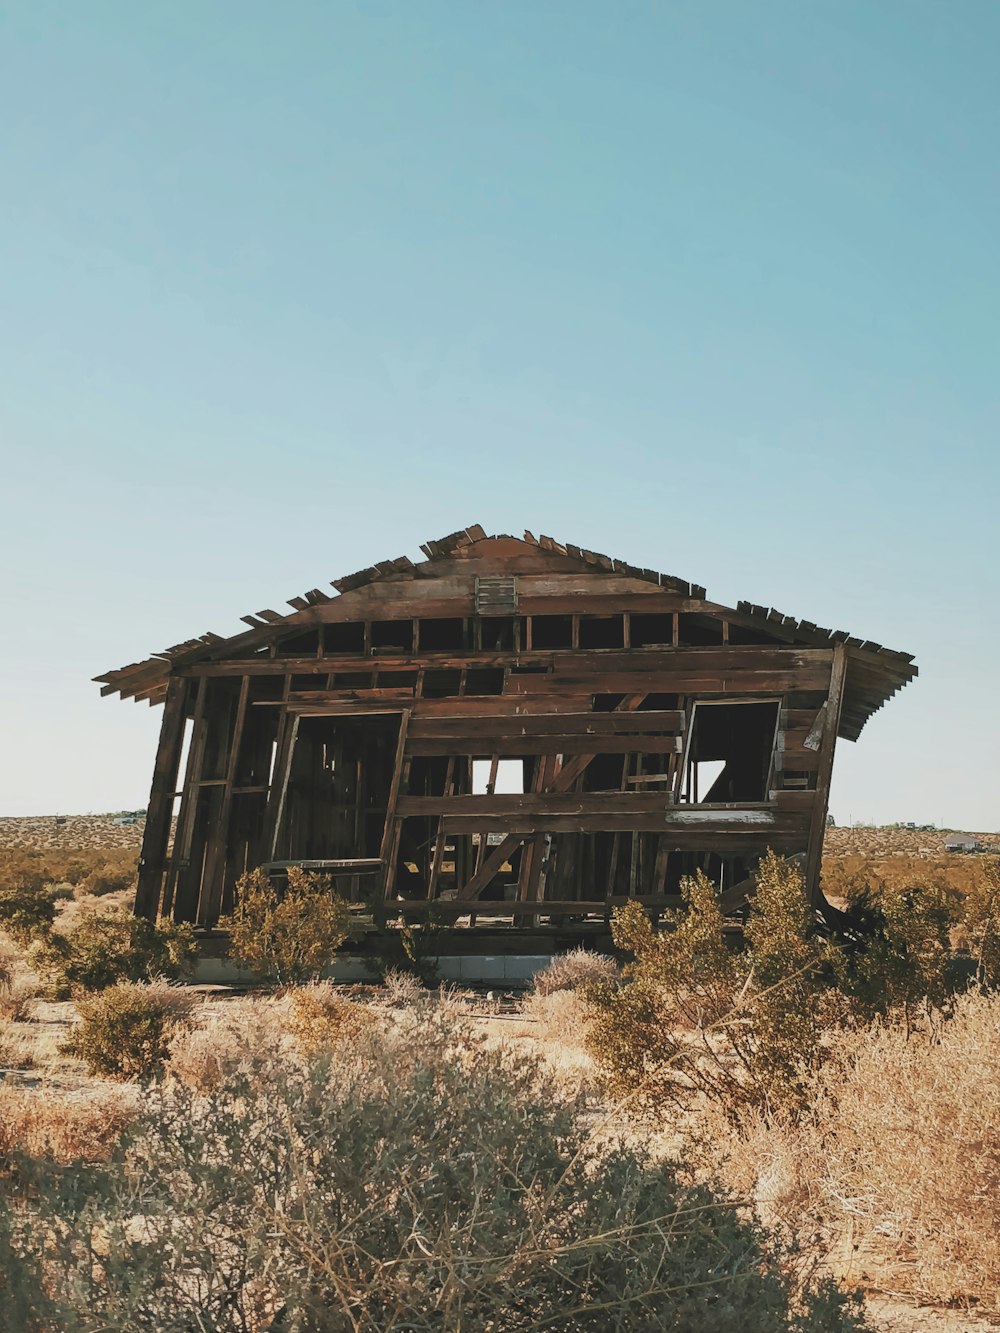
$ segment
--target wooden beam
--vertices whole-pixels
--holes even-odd
[[[551,735],[514,737],[438,738],[409,740],[409,754],[416,756],[447,756],[459,752],[474,757],[482,756],[491,751],[501,757],[525,757],[550,754],[561,754],[569,756],[587,755],[628,754],[636,752],[673,754],[681,752],[683,739],[679,736],[610,735],[599,736]],[[787,767],[796,768],[797,764],[789,763]]]
[[[217,823],[210,839],[196,918],[202,926],[213,926],[221,913],[223,898],[230,813],[248,700],[250,678],[244,675],[241,683],[226,769],[222,799]]]
[[[835,749],[844,697],[847,662],[847,648],[842,643],[834,649],[834,658],[823,733],[818,756],[817,781],[809,831],[809,842],[805,873],[805,886],[810,902],[817,905],[821,896],[820,881],[822,854]]]
[[[268,850],[268,861],[275,861],[277,853],[277,845],[286,799],[292,761],[299,725],[299,716],[292,714],[285,714],[282,719],[265,819],[265,835],[264,844]]]
[[[395,858],[390,855],[394,841],[398,843],[398,823],[397,810],[410,713],[407,709],[401,713],[394,760],[394,764],[379,855],[385,867],[385,878],[383,884],[383,897],[389,897],[394,887],[390,880],[390,861],[393,873],[395,869]]]
[[[188,682],[172,676],[167,687],[167,694],[154,767],[138,869],[138,881],[134,910],[137,915],[154,921],[158,914],[170,830],[173,801],[183,740],[189,690]]]

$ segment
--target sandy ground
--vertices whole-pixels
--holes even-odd
[[[589,1055],[574,1045],[543,1039],[537,1023],[512,997],[497,1001],[467,996],[471,1020],[491,1041],[505,1042],[529,1055],[540,1051],[551,1066],[564,1093],[574,1098],[598,1139],[639,1136],[640,1132],[605,1107],[601,1102],[594,1067]],[[88,1077],[80,1061],[59,1051],[75,1015],[73,1004],[35,1001],[31,1005],[30,1021],[14,1025],[23,1036],[21,1069],[0,1069],[0,1081],[31,1088],[44,1098],[87,1096],[87,1090],[114,1092],[116,1087]],[[874,1291],[867,1299],[869,1317],[876,1333],[982,1333],[989,1328],[1000,1328],[1000,1319],[920,1304]],[[681,1143],[678,1133],[665,1131],[650,1138],[648,1129],[641,1130],[642,1144],[656,1156],[674,1154]],[[227,1003],[227,995],[220,988],[205,988],[205,1001],[210,1009]]]
[[[25,848],[63,850],[140,847],[146,820],[140,816],[131,824],[116,823],[120,816],[108,815],[52,815],[28,817],[0,817],[0,848]],[[944,854],[944,845],[955,831],[923,831],[889,828],[859,827],[829,828],[826,833],[825,851],[828,855],[913,856],[931,857]],[[986,847],[1000,852],[1000,832],[983,832],[967,835],[975,837]]]
[[[41,1096],[56,1096],[94,1086],[80,1062],[59,1051],[74,1016],[73,1005],[33,1002],[30,1022],[16,1025],[23,1044],[24,1061],[21,1070],[0,1070],[0,1079],[35,1087]],[[616,1134],[628,1128],[606,1116],[594,1094],[594,1071],[588,1055],[578,1049],[551,1042],[540,1042],[536,1023],[512,1004],[497,1005],[485,1001],[474,1006],[474,1019],[493,1040],[509,1042],[527,1053],[542,1049],[568,1093],[577,1097],[602,1133]],[[119,824],[111,814],[61,817],[0,818],[0,847],[63,851],[140,847],[145,820],[139,817],[134,824]],[[878,1333],[980,1333],[989,1328],[1000,1328],[1000,1319],[918,1304],[883,1293],[870,1293],[868,1300],[869,1316]],[[825,850],[829,856],[875,856],[943,857],[947,832],[864,828],[835,828],[827,830]],[[64,906],[67,916],[112,904],[107,898],[75,901]],[[653,1146],[654,1151],[668,1153],[677,1147],[675,1134],[662,1134]],[[985,833],[975,835],[985,847],[1000,852],[1000,833]]]
[[[140,847],[146,820],[140,815],[133,824],[119,824],[115,822],[121,816],[111,815],[72,815],[64,816],[0,817],[0,848],[71,851],[92,849]]]

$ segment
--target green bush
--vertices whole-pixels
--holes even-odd
[[[0,884],[0,930],[23,946],[45,936],[52,928],[59,894],[52,886],[44,884],[42,874],[29,870],[15,870],[8,873]]]
[[[240,1081],[208,1096],[151,1092],[148,1119],[107,1168],[65,1167],[57,1176],[40,1165],[25,1181],[23,1212],[4,1238],[10,1291],[22,1294],[24,1333],[58,1328],[66,1333],[237,1331],[287,1328],[312,1333],[524,1333],[542,1328],[569,1333],[843,1333],[864,1328],[853,1303],[827,1287],[796,1289],[770,1239],[731,1202],[628,1149],[598,1151],[556,1095],[547,1075],[522,1056],[475,1041],[445,1016],[404,1018],[392,1036],[369,1033],[339,1062],[276,1067],[271,1078]]]
[[[668,929],[656,932],[639,904],[631,902],[613,914],[612,931],[616,946],[634,954],[621,988],[608,983],[590,991],[597,1015],[587,1043],[607,1077],[612,1094],[627,1098],[637,1108],[661,1112],[666,1099],[686,1103],[694,1091],[709,1097],[735,1118],[750,1108],[801,1107],[809,1074],[822,1057],[823,1032],[838,1012],[830,983],[834,947],[818,936],[797,868],[771,853],[761,863],[745,929],[746,949],[741,953],[727,947],[717,889],[703,874],[684,880],[681,887],[687,907],[671,917]]]
[[[63,1046],[63,1050],[84,1060],[90,1074],[120,1080],[151,1079],[161,1072],[168,1057],[170,1040],[178,1026],[190,1016],[194,1001],[191,995],[162,981],[147,984],[121,982],[78,1003],[79,1019]]]
[[[96,912],[87,915],[75,930],[65,935],[54,931],[33,954],[33,964],[45,971],[58,991],[73,993],[98,991],[122,981],[147,981],[157,977],[177,979],[189,972],[198,953],[191,927],[165,921],[157,924],[124,911]]]
[[[704,1094],[736,1120],[748,1109],[800,1112],[806,1104],[811,1079],[828,1055],[830,1029],[894,1013],[911,1029],[919,1022],[925,1026],[950,1005],[953,975],[949,932],[955,921],[956,896],[939,887],[852,886],[846,913],[835,913],[836,926],[823,925],[807,899],[799,870],[771,852],[760,863],[744,929],[744,949],[727,947],[717,889],[701,874],[681,883],[686,909],[672,916],[665,931],[656,932],[639,904],[630,903],[615,913],[611,927],[616,944],[635,955],[621,987],[608,984],[591,992],[598,1017],[590,1029],[590,1047],[616,1095],[628,1098],[638,1107],[661,1112],[666,1099],[688,1103],[693,1092]],[[981,971],[988,972],[1000,921],[1000,871],[993,889],[988,879],[968,932],[980,941]]]
[[[969,952],[974,962],[978,979],[983,986],[992,989],[1000,988],[1000,858],[991,857],[984,860],[982,874],[978,882],[968,893],[965,900],[962,923]]]
[[[99,896],[121,891],[132,886],[135,881],[135,867],[117,867],[109,865],[94,869],[79,882],[79,887],[82,893]]]
[[[930,1009],[942,1009],[950,1003],[952,984],[950,932],[959,914],[956,896],[937,885],[894,887],[862,883],[849,891],[846,920],[838,925],[834,938],[838,948],[832,959],[837,982],[852,1006],[856,1018],[863,1022],[895,1010],[910,1027]]]
[[[316,979],[351,933],[351,919],[348,904],[334,892],[332,878],[293,866],[288,869],[287,886],[279,889],[262,869],[246,873],[236,882],[236,903],[231,917],[219,923],[229,929],[232,957],[241,965],[274,977],[281,984],[300,984]]]

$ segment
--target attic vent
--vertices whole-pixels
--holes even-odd
[[[499,576],[497,577],[477,577],[475,597],[476,613],[483,616],[492,615],[511,615],[517,613],[518,605],[516,576]]]

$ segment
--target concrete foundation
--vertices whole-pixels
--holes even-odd
[[[535,972],[546,966],[552,957],[548,954],[515,954],[501,955],[469,954],[440,957],[433,966],[441,981],[473,985],[494,985],[515,988],[529,985]],[[257,974],[240,968],[228,958],[201,957],[196,964],[193,979],[198,984],[251,984],[262,979]],[[345,954],[323,973],[325,977],[338,982],[370,983],[377,980],[377,974],[368,967],[360,956]]]

